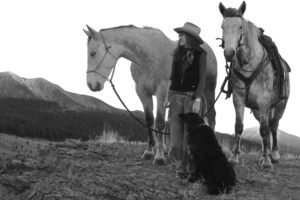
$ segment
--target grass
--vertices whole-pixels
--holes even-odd
[[[114,143],[125,143],[126,141],[125,139],[120,136],[117,132],[107,131],[103,131],[102,135],[98,136],[99,137],[95,139],[97,140],[101,143],[111,144]]]
[[[289,160],[295,160],[298,159],[296,160],[300,159],[300,155],[296,155],[291,153],[286,153],[283,157],[284,159]]]
[[[58,162],[63,166],[56,169],[66,169],[65,174],[70,182],[75,182],[82,179],[82,177],[77,169],[91,169],[91,174],[97,172],[92,170],[96,169],[99,174],[98,165],[99,162],[104,169],[112,173],[116,179],[122,182],[111,182],[107,184],[117,184],[118,188],[123,188],[122,183],[131,183],[131,181],[137,184],[141,181],[146,184],[142,187],[148,187],[149,191],[156,191],[160,194],[160,189],[154,184],[160,184],[159,180],[153,183],[153,190],[147,185],[150,179],[148,173],[156,173],[158,178],[162,173],[171,183],[176,185],[169,188],[179,188],[175,193],[182,195],[183,199],[199,199],[199,194],[205,194],[205,187],[199,183],[192,184],[188,184],[179,180],[170,178],[175,172],[171,166],[153,166],[151,161],[142,162],[138,159],[147,143],[127,141],[115,132],[104,132],[103,134],[92,138],[88,141],[84,141],[71,139],[66,140],[62,143],[74,144],[74,149],[69,148],[66,144],[67,152],[77,152],[74,154],[65,154],[71,158],[68,164],[66,160]],[[284,162],[277,166],[273,172],[265,172],[260,170],[257,166],[258,157],[261,153],[258,149],[248,144],[240,157],[240,165],[235,166],[239,175],[239,181],[234,192],[230,194],[224,194],[214,197],[204,195],[202,199],[217,200],[246,199],[250,200],[259,199],[270,199],[270,193],[264,193],[264,188],[271,191],[281,187],[281,184],[290,186],[286,188],[291,191],[298,189],[297,179],[288,179],[297,173],[297,169],[291,172],[290,166],[298,168],[300,156],[284,150],[280,151]],[[47,142],[31,140],[2,134],[0,134],[0,153],[3,145],[12,145],[11,150],[18,154],[23,154],[27,151],[32,150],[38,151]],[[227,157],[231,154],[232,144],[230,140],[220,140],[221,146]],[[54,169],[58,163],[55,153],[49,158],[47,158],[47,162]],[[95,168],[91,167],[95,159],[82,159],[92,155],[100,155]],[[128,194],[126,199],[135,199],[137,193]],[[88,145],[87,152],[80,148],[76,149],[76,147],[80,147]],[[124,168],[115,164],[121,160]],[[131,187],[124,189],[123,191],[131,192]],[[58,143],[47,143],[49,147]],[[104,162],[106,159],[110,161],[118,161],[114,163],[108,162]],[[61,150],[55,150],[58,152],[63,152],[64,145]],[[106,177],[104,171],[100,177]],[[126,169],[125,175],[123,171],[118,169]],[[45,182],[39,182],[43,185],[48,184]],[[78,158],[81,162],[74,162]],[[295,187],[296,189],[290,189],[288,188]],[[106,157],[101,157],[101,155],[106,155]],[[296,186],[292,186],[294,181]],[[144,145],[144,146],[135,146],[137,145]],[[157,199],[161,199],[158,195]],[[29,148],[32,145],[33,149]]]
[[[12,135],[2,134],[0,132],[0,154],[2,159],[3,159],[7,157],[11,157],[17,155],[23,155],[34,156],[38,154],[39,150],[44,148],[49,145],[50,145],[50,142],[43,140],[32,139],[26,138],[17,137]]]
[[[2,158],[9,157],[13,154],[24,154],[33,155],[37,154],[38,150],[44,148],[48,145],[51,145],[51,142],[40,140],[30,139],[17,137],[12,135],[0,134],[0,154]],[[102,134],[90,139],[88,142],[91,145],[112,144],[116,143],[120,144],[129,145],[142,145],[146,144],[145,142],[129,141],[119,135],[118,132],[108,131],[104,131]],[[286,148],[281,148],[280,153],[282,158],[287,160],[300,159],[300,152],[296,153]],[[231,155],[232,147],[232,142],[228,139],[223,139],[219,141],[223,151],[227,156]],[[250,155],[257,156],[261,155],[261,151],[256,148],[258,147],[252,147],[247,145],[247,149],[244,153]],[[82,141],[78,140],[77,142],[79,143]]]
[[[125,144],[141,145],[146,143],[142,142],[139,142],[129,141],[120,136],[117,132],[108,131],[104,131],[102,135],[98,136],[93,140],[89,140],[92,141],[96,144],[112,144],[114,143]],[[231,155],[232,150],[232,146],[231,141],[227,140],[219,140],[220,146],[221,146],[223,151],[227,156]],[[280,152],[282,156],[282,158],[290,160],[293,159],[300,159],[300,154],[295,154],[294,152],[286,151],[286,149],[282,149]],[[257,149],[256,147],[250,148],[252,147],[247,147],[248,150],[245,152],[241,152],[249,155],[258,156],[262,154],[262,152],[258,150]]]
[[[89,140],[89,142],[93,142],[93,144],[112,144],[116,143],[121,144],[131,144],[138,145],[145,144],[144,142],[136,141],[129,141],[119,135],[119,133],[110,131],[103,131],[103,133],[101,135],[97,136],[93,139]]]

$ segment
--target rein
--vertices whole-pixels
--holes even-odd
[[[114,92],[121,103],[129,114],[138,122],[144,127],[150,129],[150,130],[160,134],[169,135],[171,134],[159,131],[150,127],[149,127],[132,113],[128,108],[124,102],[115,88],[115,86],[113,83],[113,79],[116,68],[116,64],[113,68],[113,71],[111,77],[111,78],[105,76],[98,72],[97,71],[101,66],[107,54],[110,54],[116,61],[118,60],[117,57],[112,54],[109,50],[111,47],[112,46],[108,46],[105,40],[103,33],[100,30],[101,37],[102,37],[105,49],[105,53],[98,65],[97,65],[95,69],[91,70],[89,70],[85,73],[95,73],[103,78],[110,83],[111,86]]]
[[[222,89],[221,90],[229,96],[230,96],[231,91],[225,91],[224,88],[225,85],[228,80],[232,90],[234,88],[241,89],[245,89],[246,91],[246,98],[245,103],[246,107],[253,109],[258,109],[254,106],[251,106],[248,101],[249,99],[249,92],[251,85],[253,82],[262,71],[263,71],[270,61],[268,56],[264,48],[263,49],[263,56],[260,62],[257,66],[256,68],[250,76],[251,77],[245,77],[241,72],[234,68],[235,62],[232,62],[230,66],[229,67],[226,61],[226,69],[227,75],[222,85]],[[243,88],[233,85],[232,80],[232,76],[230,75],[233,75],[240,80],[245,84],[245,87]]]
[[[98,65],[97,65],[95,69],[91,70],[89,70],[85,73],[95,73],[97,74],[111,83],[112,83],[112,80],[115,72],[116,64],[113,68],[113,70],[111,78],[107,77],[103,75],[96,71],[101,67],[101,66],[107,54],[111,55],[114,59],[115,60],[117,61],[119,59],[115,57],[109,50],[111,47],[112,46],[108,46],[106,42],[103,34],[101,30],[100,31],[101,37],[102,37],[105,49],[105,53]]]
[[[114,84],[113,83],[113,79],[116,68],[116,64],[113,68],[113,71],[111,77],[111,78],[105,76],[98,72],[97,71],[101,66],[107,54],[110,54],[117,62],[118,58],[112,54],[109,50],[111,47],[112,46],[108,46],[106,42],[103,34],[101,30],[100,31],[101,37],[102,37],[105,49],[105,53],[98,65],[97,65],[95,69],[91,70],[89,70],[85,73],[95,73],[103,78],[109,82],[115,94],[123,106],[130,115],[140,124],[144,127],[149,129],[154,132],[165,135],[170,135],[170,133],[164,132],[159,131],[150,127],[149,127],[132,113],[132,111],[130,111],[120,96],[116,89]],[[214,102],[209,108],[206,112],[202,117],[205,117],[209,112],[215,104],[219,98],[222,92],[222,90],[221,89],[217,97]]]

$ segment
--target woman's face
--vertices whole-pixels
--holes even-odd
[[[187,35],[184,33],[180,33],[179,36],[179,46],[186,46],[187,44]]]

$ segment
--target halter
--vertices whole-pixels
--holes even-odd
[[[117,57],[113,55],[110,51],[111,46],[107,45],[106,41],[103,34],[101,30],[100,29],[100,34],[103,40],[105,51],[105,53],[98,65],[97,65],[95,69],[91,70],[89,70],[85,73],[95,73],[102,77],[103,78],[111,83],[112,83],[112,80],[115,72],[116,66],[116,64],[113,68],[113,69],[112,73],[111,78],[107,77],[103,75],[97,71],[101,66],[107,54],[111,55],[114,60],[117,61],[118,59]]]
[[[260,73],[261,72],[263,71],[270,61],[269,57],[268,56],[264,47],[262,47],[263,49],[263,55],[261,59],[261,60],[253,71],[247,70],[243,68],[243,63],[236,63],[235,59],[229,66],[226,60],[226,67],[225,65],[226,70],[227,76],[226,76],[221,88],[221,91],[225,93],[228,96],[225,98],[229,98],[232,92],[233,87],[234,88],[239,89],[245,89],[246,94],[245,97],[245,101],[246,107],[248,107],[252,109],[258,109],[254,106],[249,104],[248,99],[249,101],[248,95],[249,97],[249,91],[252,83]],[[235,50],[236,51],[244,45],[242,41],[245,35],[243,28],[242,27],[240,37],[238,41],[238,44]],[[235,85],[233,85],[232,80],[232,76],[234,76],[238,79],[242,81],[244,83],[245,87],[239,87]],[[233,67],[237,65],[241,65],[239,69],[245,72],[252,73],[249,77],[245,77],[241,72]],[[224,47],[224,40],[220,38],[216,38],[222,40],[222,44],[220,45],[223,49]],[[227,82],[230,87],[229,87],[227,91],[224,89]]]
[[[85,73],[95,73],[100,76],[106,80],[110,83],[112,88],[116,95],[119,100],[124,107],[131,116],[144,127],[149,129],[154,132],[165,135],[170,135],[170,133],[162,132],[147,126],[144,122],[143,122],[131,112],[122,99],[115,88],[115,87],[112,80],[115,72],[116,66],[116,64],[113,68],[113,71],[111,77],[111,78],[105,76],[98,72],[97,71],[101,66],[107,54],[110,54],[117,62],[118,58],[112,54],[109,50],[112,47],[108,45],[107,44],[103,34],[101,30],[100,31],[101,37],[102,37],[105,49],[105,53],[100,62],[96,67],[96,68],[92,70],[89,70]],[[136,62],[135,64],[137,65]]]
[[[245,34],[243,29],[242,27],[240,37],[238,41],[238,45],[236,49],[240,48],[241,47],[245,45],[240,41],[242,41]]]
[[[267,54],[265,49],[263,47],[263,56],[260,62],[257,66],[255,70],[249,72],[254,72],[249,76],[251,77],[246,77],[236,69],[234,69],[235,62],[231,63],[229,70],[230,74],[229,75],[229,84],[230,84],[232,88],[243,89],[245,89],[246,94],[245,95],[245,103],[246,107],[256,110],[257,108],[256,106],[252,105],[249,104],[249,92],[251,85],[256,78],[265,68],[269,63],[270,61],[269,57]],[[232,84],[232,79],[231,75],[233,75],[244,83],[245,87],[243,88],[237,86]],[[243,68],[240,69],[244,70]]]
[[[240,48],[241,47],[245,45],[241,42],[243,38],[244,34],[244,32],[242,28],[241,31],[240,37],[238,41],[238,44],[236,49]],[[216,40],[221,40],[221,44],[219,46],[224,49],[225,42],[223,38],[216,38]]]

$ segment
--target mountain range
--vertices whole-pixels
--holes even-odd
[[[0,98],[30,99],[35,99],[48,101],[58,103],[60,107],[66,110],[76,111],[80,112],[85,111],[104,111],[110,113],[123,114],[127,114],[125,110],[115,108],[100,100],[96,98],[90,96],[77,94],[66,91],[60,87],[60,86],[50,82],[43,78],[35,78],[29,79],[21,77],[11,72],[0,72]],[[294,147],[300,149],[300,138],[296,136],[287,133],[281,130],[278,130],[278,139],[280,145],[284,145],[288,147]],[[261,138],[258,127],[251,128],[245,129],[242,135],[242,138],[247,140],[261,143]],[[134,114],[141,119],[145,118],[142,111],[134,111]],[[132,118],[127,115],[127,119]]]
[[[115,108],[96,98],[90,96],[77,94],[66,91],[59,86],[50,82],[43,78],[35,78],[31,79],[23,78],[11,72],[0,72],[0,97],[24,98],[28,98],[39,99],[56,102],[62,107],[68,110],[82,111],[83,110],[99,110],[104,111],[113,112],[124,111],[119,109]]]
[[[117,109],[98,99],[90,96],[77,94],[66,91],[59,86],[50,82],[43,78],[35,78],[29,79],[21,77],[11,72],[0,72],[0,132],[23,137],[33,137],[57,141],[69,138],[81,139],[85,140],[105,132],[117,132],[121,137],[130,141],[145,141],[147,136],[146,129],[141,126],[136,120],[132,118],[126,110]],[[133,113],[140,121],[144,121],[144,114],[140,111],[133,111]]]
[[[300,149],[300,138],[294,135],[292,135],[279,129],[278,128],[277,134],[278,142],[280,146],[282,145],[288,147],[286,148],[292,147],[290,148],[295,148]],[[261,143],[262,139],[259,132],[259,127],[251,127],[253,128],[249,128],[245,129],[242,135],[242,139],[246,139],[247,140]]]

